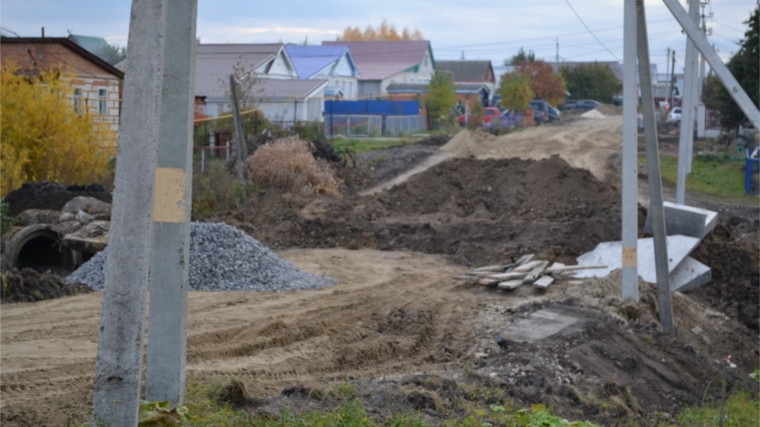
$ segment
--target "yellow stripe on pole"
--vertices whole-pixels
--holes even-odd
[[[183,169],[169,168],[162,168],[158,167],[155,173],[155,192],[153,206],[153,221],[157,222],[174,223],[182,223],[185,219],[187,202],[186,197],[187,175]]]
[[[637,267],[637,247],[623,247],[622,260],[622,267]]]

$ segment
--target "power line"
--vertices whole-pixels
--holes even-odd
[[[594,33],[586,24],[570,3],[569,0],[565,0],[565,1],[579,20],[592,36],[598,41],[600,45],[616,59],[620,62],[620,58],[617,57],[612,51],[607,48],[604,44]]]

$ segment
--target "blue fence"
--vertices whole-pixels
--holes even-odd
[[[380,100],[360,100],[352,101],[350,100],[342,101],[326,100],[324,112],[325,116],[334,115],[382,115],[395,116],[420,115],[420,108],[419,101],[402,101]]]

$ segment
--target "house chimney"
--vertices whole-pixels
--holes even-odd
[[[45,28],[43,27],[41,27],[41,37],[44,38],[45,38]]]

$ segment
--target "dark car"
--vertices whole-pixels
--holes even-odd
[[[539,125],[543,123],[551,121],[549,114],[549,109],[552,108],[549,103],[541,99],[534,99],[529,102],[529,107],[534,110],[534,119],[536,124]]]
[[[561,115],[560,111],[556,108],[550,106],[549,109],[549,121],[561,120]]]
[[[601,105],[598,101],[592,100],[578,100],[571,103],[565,105],[565,109],[588,110],[594,109]]]

